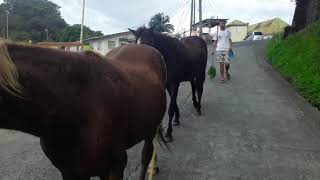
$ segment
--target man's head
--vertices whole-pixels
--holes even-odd
[[[226,27],[226,23],[223,21],[219,23],[220,29],[224,30]]]

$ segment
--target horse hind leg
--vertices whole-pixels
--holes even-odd
[[[90,177],[80,177],[66,174],[62,174],[62,179],[65,180],[90,180]]]
[[[201,107],[201,103],[203,91],[204,82],[203,78],[197,78],[196,81],[196,88],[198,99],[197,113],[200,115],[202,114]]]
[[[127,154],[125,150],[119,150],[119,151],[114,153],[112,157],[113,158],[112,161],[111,170],[110,168],[109,174],[108,174],[102,179],[105,180],[123,180],[123,176],[125,168],[127,164]],[[101,176],[100,177],[102,180]]]
[[[177,111],[176,98],[177,100],[178,87],[179,85],[177,84],[172,84],[168,90],[170,95],[170,103],[168,112],[169,118],[167,130],[167,132],[165,137],[167,142],[171,142],[173,141],[172,134],[172,120],[175,114]],[[179,122],[180,121],[176,118],[175,121]],[[178,119],[179,118],[179,115],[178,113],[177,115],[176,113],[176,117],[178,115]]]
[[[152,139],[146,139],[144,145],[141,158],[141,162],[142,166],[140,174],[140,176],[139,180],[144,180],[146,175],[147,170],[150,163],[150,161],[152,157],[154,148]]]
[[[173,89],[172,97],[171,101],[173,102],[172,106],[173,105],[174,114],[175,118],[173,124],[173,126],[179,126],[180,124],[180,114],[179,109],[177,103],[177,98],[179,86],[181,84],[176,84]]]
[[[174,114],[174,106],[172,101],[174,100],[171,99],[168,112],[169,118],[167,130],[165,137],[166,138],[166,142],[171,142],[173,141],[172,134],[172,121]]]
[[[177,103],[175,103],[175,109],[174,107],[175,113],[175,118],[173,124],[173,126],[179,126],[180,124],[180,119],[179,121],[180,117],[180,114],[179,109],[177,105]]]
[[[196,97],[196,84],[194,79],[193,78],[190,82],[192,90],[192,97],[194,108],[196,108],[197,110],[198,104]]]

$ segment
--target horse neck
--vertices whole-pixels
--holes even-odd
[[[19,78],[19,82],[22,86],[22,90],[21,94],[15,95],[4,90],[0,88],[0,128],[16,130],[31,134],[39,137],[42,134],[41,131],[45,131],[43,124],[46,124],[45,119],[41,110],[36,104],[42,103],[46,104],[46,98],[41,97],[42,92],[38,90],[37,80],[33,79],[34,69],[30,68],[37,61],[37,57],[41,58],[42,54],[38,52],[31,48],[17,45],[13,45],[9,44],[7,47],[10,57],[18,70]],[[30,60],[31,57],[35,57],[35,61]],[[36,103],[35,99],[38,100]]]
[[[164,56],[166,64],[170,67],[173,64],[178,64],[182,65],[187,62],[187,51],[186,51],[184,46],[180,41],[176,41],[170,37],[167,37],[159,35],[160,36],[156,36],[156,41],[155,39],[156,45],[155,43],[155,48],[159,50],[162,55]]]
[[[1,105],[0,112],[0,128],[15,130],[27,133],[39,137],[41,136],[42,123],[40,122],[41,118],[40,118],[38,110],[32,106],[32,104],[28,102],[28,100],[18,97],[6,92],[1,92],[1,94],[0,95],[3,101]]]

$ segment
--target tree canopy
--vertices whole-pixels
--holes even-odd
[[[60,7],[56,4],[48,0],[4,0],[4,3],[0,4],[0,37],[6,37],[6,19],[7,11],[9,14],[9,39],[16,41],[26,41],[31,40],[34,42],[47,41],[47,32],[49,37],[49,41],[78,41],[80,34],[80,25],[69,26],[66,22],[62,17],[60,11]],[[94,36],[103,34],[100,32],[95,32],[85,26],[84,31],[84,37]]]
[[[158,13],[151,17],[149,24],[149,27],[154,27],[154,29],[155,31],[164,32],[172,33],[174,31],[174,27],[171,23],[170,25],[170,17],[167,15],[162,14],[164,13]]]
[[[67,42],[71,42],[78,41],[80,36],[81,26],[80,24],[74,24],[76,25],[69,26],[65,28],[62,32],[61,42],[62,41]],[[86,39],[92,37],[102,36],[104,34],[100,31],[94,31],[89,28],[90,27],[84,26],[83,29],[83,38]]]

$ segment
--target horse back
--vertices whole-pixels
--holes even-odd
[[[131,116],[124,120],[128,123],[127,134],[127,138],[126,142],[127,148],[131,147],[153,133],[156,127],[160,124],[166,109],[166,96],[165,92],[166,68],[162,55],[153,47],[145,45],[126,45],[114,49],[107,54],[106,56],[110,61],[121,69],[127,74],[129,82],[132,86],[124,91],[130,92],[131,105],[128,113]]]
[[[189,59],[192,63],[197,72],[201,72],[203,75],[203,73],[205,70],[207,63],[207,58],[208,54],[207,45],[205,41],[200,37],[196,36],[192,36],[183,38],[180,41],[187,49]]]
[[[139,74],[143,75],[140,73],[136,74],[138,71],[147,73],[150,75],[152,75],[148,73],[154,73],[160,78],[162,82],[166,82],[166,73],[167,75],[166,65],[161,53],[153,47],[145,45],[135,45],[129,44],[131,45],[126,45],[116,48],[112,50],[108,53],[107,52],[106,57],[121,64],[122,68],[126,69],[129,73],[134,73],[135,71],[135,75],[139,75]]]

